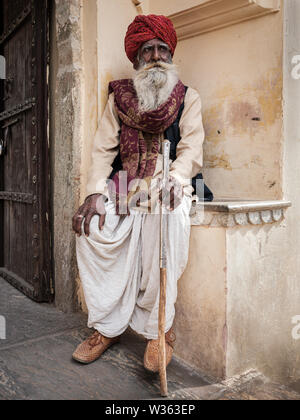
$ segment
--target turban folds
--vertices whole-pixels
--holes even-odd
[[[170,48],[173,57],[177,43],[177,37],[175,29],[171,20],[165,16],[159,15],[138,15],[133,22],[129,25],[125,39],[125,50],[128,57],[131,62],[134,62],[139,49],[143,43],[156,38],[163,40]]]

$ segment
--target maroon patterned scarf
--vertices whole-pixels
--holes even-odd
[[[122,214],[129,214],[130,203],[136,202],[137,194],[139,190],[138,185],[139,180],[145,180],[149,186],[153,176],[155,169],[160,146],[160,136],[176,120],[180,107],[184,100],[185,94],[185,88],[182,82],[179,80],[174,89],[167,102],[162,105],[157,110],[146,112],[139,112],[138,99],[132,79],[122,79],[124,80],[114,81],[109,84],[109,93],[114,92],[116,109],[122,124],[120,139],[120,153],[123,169],[127,174],[127,179],[125,187],[124,182],[120,182],[120,172],[114,175],[113,180],[114,188],[109,188],[110,194],[110,198],[115,200],[117,213],[120,214],[121,203],[122,205]],[[148,144],[143,135],[144,132],[154,134],[151,144]],[[140,202],[148,199],[148,197],[139,197]],[[134,181],[134,189],[131,182]]]

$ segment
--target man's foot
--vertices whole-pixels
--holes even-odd
[[[99,358],[102,354],[105,351],[111,346],[116,343],[120,340],[120,336],[112,338],[105,337],[96,330],[95,333],[81,344],[76,349],[72,356],[74,360],[84,364],[88,364],[93,362]]]
[[[159,372],[159,339],[151,340],[148,341],[144,355],[144,366],[148,371],[155,372]],[[171,328],[165,335],[166,345],[166,366],[168,366],[171,361],[173,353],[173,348],[176,338],[175,334]]]

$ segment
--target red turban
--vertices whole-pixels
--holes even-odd
[[[151,15],[138,15],[128,28],[125,40],[125,50],[128,57],[131,62],[134,62],[140,47],[143,43],[156,38],[163,40],[170,48],[173,57],[177,43],[177,37],[175,29],[171,20],[165,16]]]

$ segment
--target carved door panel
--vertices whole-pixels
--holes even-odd
[[[0,54],[6,59],[6,79],[1,81],[0,104],[0,232],[0,275],[28,296],[37,301],[49,301],[52,297],[50,234],[49,224],[50,218],[50,202],[49,150],[47,130],[47,66],[48,44],[48,13],[47,0],[0,0]]]

